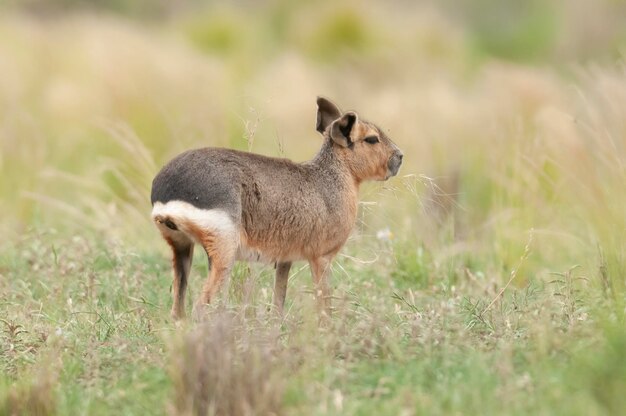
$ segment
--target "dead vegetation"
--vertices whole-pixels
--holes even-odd
[[[176,415],[228,415],[239,416],[262,415],[284,415],[283,405],[286,380],[291,359],[283,350],[279,337],[278,327],[263,325],[234,311],[221,310],[212,313],[210,321],[191,328],[187,332],[182,334],[182,340],[175,345],[171,353],[170,370],[173,387],[173,396],[170,413]]]

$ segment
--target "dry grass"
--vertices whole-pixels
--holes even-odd
[[[55,386],[58,381],[51,373],[53,372],[48,369],[40,369],[37,374],[31,375],[29,381],[11,386],[0,401],[0,414],[11,416],[27,415],[37,416],[52,415],[57,414],[58,401],[56,395]]]
[[[219,311],[212,314],[209,322],[192,328],[185,334],[180,346],[175,347],[172,353],[171,368],[174,396],[171,414],[180,415],[231,415],[235,416],[260,414],[273,415],[284,414],[283,401],[288,362],[286,354],[281,351],[278,329],[260,325],[238,313],[226,311]]]

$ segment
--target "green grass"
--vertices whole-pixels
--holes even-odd
[[[576,269],[546,281],[508,290],[499,298],[490,282],[460,276],[454,286],[417,285],[389,280],[392,275],[409,271],[401,262],[390,270],[375,266],[375,273],[360,273],[363,266],[348,260],[339,261],[346,275],[335,270],[335,310],[331,324],[319,327],[308,278],[303,271],[291,280],[286,320],[279,321],[266,309],[270,303],[268,269],[239,270],[233,278],[235,287],[246,287],[253,292],[251,304],[230,297],[212,311],[209,326],[188,324],[179,327],[169,321],[169,260],[134,251],[123,244],[106,241],[90,244],[81,239],[35,232],[24,235],[18,245],[2,252],[2,304],[0,408],[5,415],[30,410],[36,414],[131,414],[187,412],[207,394],[220,409],[230,409],[227,413],[246,414],[236,403],[249,401],[255,408],[283,414],[447,414],[454,413],[509,414],[548,413],[587,414],[618,413],[626,405],[620,392],[626,382],[623,360],[624,348],[623,311],[610,311],[611,300],[605,298],[597,282],[580,279]],[[192,285],[196,290],[205,270],[195,268]]]
[[[462,7],[460,15],[437,1],[403,8],[324,2],[276,2],[268,6],[192,9],[160,19],[133,20],[105,14],[34,15],[6,9],[0,19],[0,260],[0,414],[194,414],[369,415],[528,414],[617,415],[626,412],[626,333],[624,329],[626,298],[626,168],[626,79],[622,66],[601,62],[613,55],[623,26],[613,2],[597,1],[593,10],[549,2],[515,14],[517,2],[498,2],[497,17],[490,1],[482,2],[494,13],[480,17]],[[387,182],[363,185],[356,229],[333,265],[333,317],[320,325],[306,264],[292,268],[284,320],[271,313],[272,267],[237,265],[229,289],[210,310],[208,322],[174,324],[169,317],[171,270],[168,249],[149,220],[150,180],[163,163],[185,149],[209,145],[239,148],[300,161],[311,158],[320,146],[313,124],[318,93],[382,126],[406,154],[400,176]],[[207,274],[206,257],[198,250],[192,270],[190,304]],[[600,20],[605,31],[582,30]],[[111,5],[115,11],[128,9],[122,0]],[[596,63],[581,67],[577,62],[592,57]]]

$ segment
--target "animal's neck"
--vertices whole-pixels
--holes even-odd
[[[343,227],[348,227],[344,230],[347,236],[355,223],[357,212],[359,183],[354,177],[349,167],[345,162],[336,152],[331,141],[327,138],[322,147],[314,159],[309,163],[313,170],[316,179],[324,190],[323,193],[328,201],[329,206],[333,206],[332,215],[337,217],[335,222],[330,222],[338,230]]]
[[[349,167],[341,157],[339,157],[333,148],[333,143],[329,138],[325,138],[324,142],[319,152],[310,162],[312,166],[318,169],[323,176],[334,177],[336,181],[341,181],[341,182],[357,191],[361,181],[356,178]]]

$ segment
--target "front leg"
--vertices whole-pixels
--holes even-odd
[[[289,276],[289,272],[292,264],[291,262],[281,262],[276,265],[276,272],[274,290],[274,305],[277,312],[281,315],[283,314],[283,311],[286,294],[288,280]]]
[[[315,294],[318,306],[318,308],[323,315],[330,316],[330,295],[331,297],[328,281],[330,273],[332,257],[320,257],[309,261],[310,266],[315,287]]]

